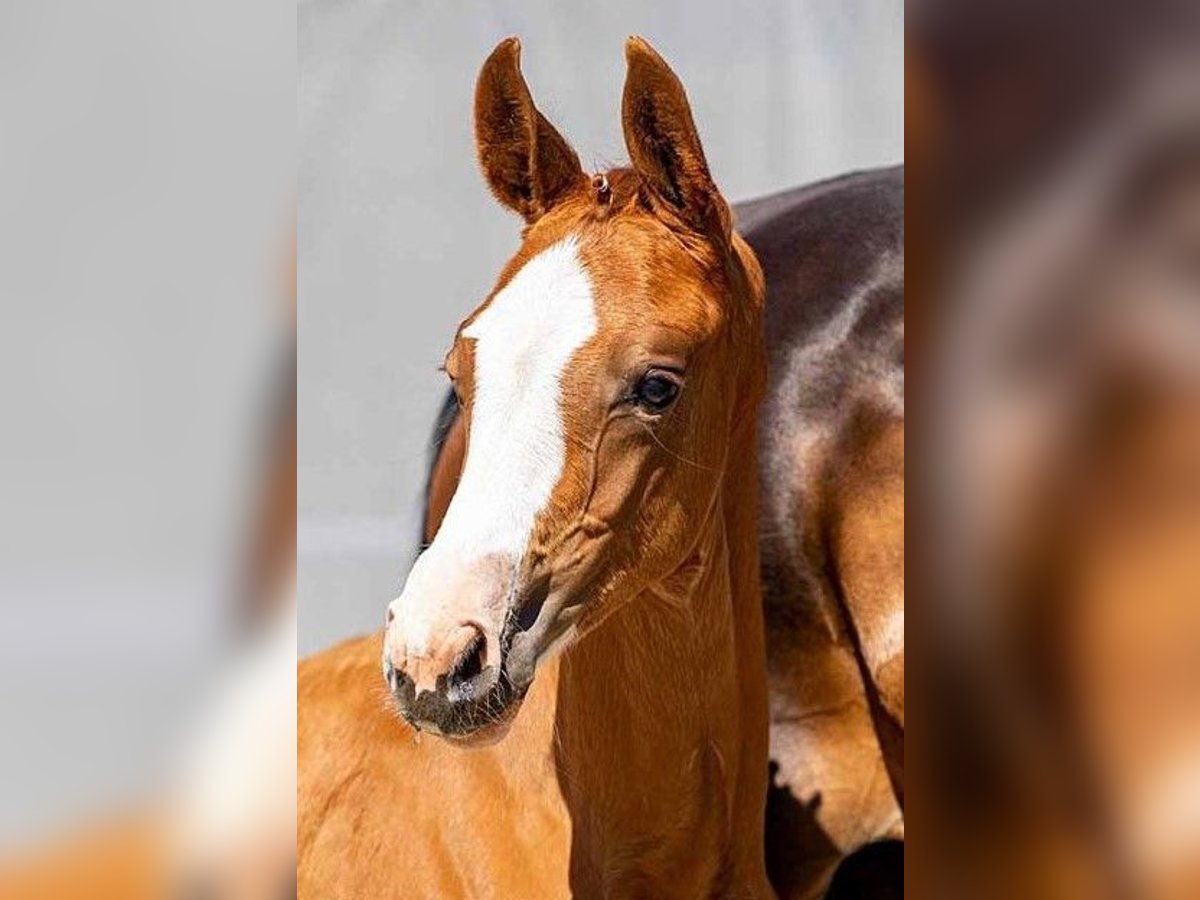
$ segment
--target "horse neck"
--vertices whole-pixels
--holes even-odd
[[[589,848],[592,862],[629,852],[640,832],[681,836],[683,857],[694,867],[696,849],[708,846],[712,859],[731,861],[731,871],[761,864],[761,815],[765,793],[767,716],[757,539],[757,473],[753,415],[738,431],[712,512],[700,526],[696,548],[676,571],[635,597],[565,655],[555,671],[552,749],[560,788],[579,840]],[[687,878],[705,877],[698,869]]]
[[[672,757],[646,758],[657,750],[690,752],[706,741],[724,754],[748,754],[755,775],[734,787],[758,791],[758,769],[766,770],[767,699],[758,538],[758,413],[767,380],[762,314],[765,286],[761,269],[750,247],[735,233],[727,272],[734,289],[733,308],[737,311],[733,337],[740,380],[724,470],[710,514],[700,523],[694,550],[671,575],[648,587],[566,655],[556,675],[557,726],[560,759],[564,765],[587,765],[593,755],[618,768],[599,767],[625,780],[628,769],[619,766],[640,761],[661,765]],[[565,750],[562,737],[571,723],[592,740]],[[739,769],[738,760],[723,756],[728,779]]]

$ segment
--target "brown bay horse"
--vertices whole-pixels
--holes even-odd
[[[622,121],[633,166],[588,177],[568,144],[534,107],[519,70],[517,42],[501,43],[481,72],[476,97],[477,142],[485,177],[499,200],[525,217],[524,242],[488,300],[462,324],[446,363],[455,397],[443,414],[427,500],[426,549],[389,612],[386,633],[349,642],[302,663],[299,687],[299,892],[301,896],[765,896],[764,803],[771,794],[768,834],[774,887],[790,897],[820,894],[841,857],[874,838],[900,834],[900,758],[892,751],[903,728],[902,496],[902,176],[898,170],[853,176],[738,208],[739,231],[710,177],[681,84],[648,44],[630,39]],[[763,269],[772,295],[763,311]],[[768,739],[776,784],[768,785]]]

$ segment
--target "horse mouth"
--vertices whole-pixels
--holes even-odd
[[[431,733],[463,746],[480,746],[496,742],[507,733],[528,689],[528,685],[515,685],[503,666],[492,666],[483,669],[468,681],[451,686],[440,678],[436,690],[417,693],[411,680],[391,681],[390,686],[400,715],[417,731]]]
[[[439,732],[439,736],[451,744],[471,748],[485,747],[497,743],[507,735],[523,701],[523,696],[509,701],[498,715],[492,714],[485,720],[485,724],[468,731]]]
[[[464,647],[447,672],[439,677],[432,689],[417,690],[412,679],[394,669],[386,653],[384,660],[384,672],[396,710],[403,719],[418,732],[428,732],[459,746],[482,746],[496,742],[507,734],[534,679],[539,663],[546,655],[547,641],[559,616],[543,603],[544,595],[513,606],[520,611],[508,616],[500,637],[499,664],[487,665],[486,640],[482,635],[473,643]]]

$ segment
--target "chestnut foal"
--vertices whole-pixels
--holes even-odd
[[[782,899],[799,900],[823,895],[842,860],[856,854],[855,891],[870,896],[880,892],[861,883],[865,865],[882,890],[902,883],[902,860],[895,845],[866,846],[877,840],[903,837],[903,499],[904,495],[903,324],[903,169],[898,167],[855,173],[734,206],[738,230],[757,257],[768,289],[764,312],[769,383],[759,419],[760,544],[770,706],[770,786],[765,826],[768,876]],[[438,416],[425,499],[424,542],[434,541],[458,485],[465,455],[465,421],[451,392]]]
[[[522,245],[487,300],[460,327],[445,364],[461,404],[466,464],[440,530],[389,608],[385,634],[347,642],[301,664],[299,679],[298,890],[302,897],[767,896],[762,824],[767,782],[768,709],[757,528],[757,412],[765,387],[761,271],[710,176],[681,83],[653,49],[636,37],[628,42],[622,120],[632,167],[589,177],[566,141],[535,108],[519,69],[519,43],[509,39],[496,48],[480,72],[474,109],[481,167],[495,196],[527,221]]]
[[[824,895],[837,868],[849,855],[857,856],[855,891],[871,896],[902,883],[902,861],[894,844],[868,847],[875,840],[903,838],[903,731],[903,170],[890,168],[852,174],[734,206],[738,229],[757,257],[766,280],[765,329],[769,384],[759,418],[760,545],[770,707],[770,786],[765,825],[768,876],[782,899],[801,900]],[[465,441],[464,419],[450,394],[437,420],[426,494],[424,541],[436,537],[461,475]],[[865,864],[880,890],[861,884]]]

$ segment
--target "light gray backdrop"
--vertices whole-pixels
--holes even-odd
[[[537,104],[571,141],[590,169],[625,161],[618,109],[624,73],[623,40],[633,32],[648,38],[674,67],[688,89],[713,175],[730,200],[744,199],[850,170],[899,162],[903,151],[903,6],[893,0],[774,0],[750,4],[618,1],[589,5],[541,0],[520,3],[382,2],[311,0],[299,6],[299,536],[300,654],[381,625],[385,605],[399,590],[416,548],[427,441],[446,383],[437,368],[456,323],[486,296],[501,265],[517,246],[519,221],[496,206],[478,175],[473,150],[471,112],[474,80],[481,62],[500,38],[515,34],[523,40],[523,68]]]
[[[0,858],[67,828],[106,819],[161,784],[227,672],[239,576],[262,474],[261,447],[281,367],[290,349],[289,265],[295,176],[295,8],[287,1],[208,0],[192,4],[142,0],[8,0],[0,5],[0,506]]]

